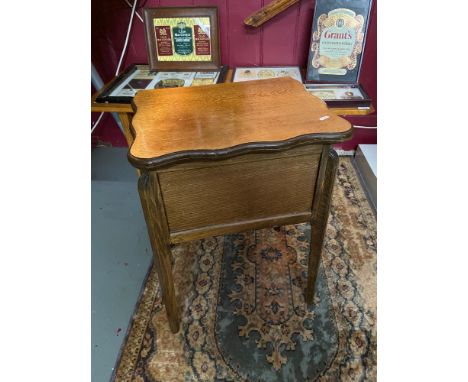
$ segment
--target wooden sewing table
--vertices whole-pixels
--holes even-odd
[[[173,283],[170,244],[213,236],[280,225],[307,222],[311,223],[311,239],[306,296],[308,304],[312,302],[338,159],[330,144],[351,138],[352,130],[350,123],[329,111],[323,101],[307,93],[301,83],[289,78],[274,79],[196,87],[141,91],[134,98],[133,107],[136,112],[131,125],[135,138],[128,154],[129,161],[141,171],[138,187],[171,330],[175,333],[179,330],[180,314]]]

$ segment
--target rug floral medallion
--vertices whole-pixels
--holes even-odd
[[[175,336],[169,329],[155,270],[150,269],[113,376],[112,381],[156,382],[161,381],[376,381],[376,220],[364,194],[350,159],[341,157],[333,195],[332,204],[313,306],[307,307],[304,300],[310,233],[309,224],[291,225],[210,238],[173,247],[176,292],[183,308],[181,330]]]

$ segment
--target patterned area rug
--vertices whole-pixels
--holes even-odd
[[[307,260],[311,227],[307,224],[293,225],[211,238],[176,246],[173,250],[176,291],[183,308],[181,331],[176,335],[172,334],[168,325],[155,270],[150,269],[113,377],[116,382],[177,381],[376,381],[376,222],[349,158],[340,158],[321,266],[319,271],[314,305],[310,309],[305,305],[303,293],[307,276]]]

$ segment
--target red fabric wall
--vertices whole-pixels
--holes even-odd
[[[219,11],[220,36],[222,63],[233,68],[237,66],[289,65],[306,66],[315,0],[302,0],[259,28],[249,28],[243,24],[244,18],[270,2],[267,0],[139,0],[137,6],[142,16],[141,7],[174,6],[217,6]],[[111,80],[114,76],[123,45],[131,12],[131,8],[122,0],[93,0],[92,5],[92,61],[105,83]],[[374,1],[369,22],[368,36],[361,69],[360,82],[373,100],[374,106],[377,110],[377,85],[376,68],[377,38],[376,34],[377,24],[377,3]],[[121,70],[133,63],[147,63],[147,59],[143,23],[135,16],[127,50]],[[125,140],[111,116],[107,112],[93,134],[93,143],[102,142],[117,146],[126,146]],[[352,149],[359,143],[376,143],[376,130],[356,130],[355,139],[343,145],[343,149]],[[351,117],[347,118],[355,125],[377,126],[377,113],[367,116]],[[98,113],[94,113],[93,120],[97,119]]]

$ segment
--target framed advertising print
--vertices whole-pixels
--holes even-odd
[[[306,84],[305,87],[308,92],[326,102],[329,107],[347,107],[370,108],[371,104],[371,99],[360,85],[352,84]]]
[[[218,70],[221,66],[219,44],[218,12],[216,7],[162,7],[160,8],[145,8],[144,13],[146,40],[150,70],[185,70],[190,69],[205,70]]]
[[[233,78],[233,82],[241,82],[255,80],[274,78],[280,77],[284,77],[288,76],[302,83],[302,76],[299,67],[295,66],[276,66],[274,67],[237,67],[234,74]]]
[[[225,66],[218,70],[210,71],[151,71],[148,65],[141,65],[137,64],[131,66],[120,75],[112,81],[110,85],[101,92],[96,98],[96,103],[130,103],[138,91],[156,89],[178,87],[185,87],[211,85],[224,82],[225,81],[228,67]]]
[[[315,9],[307,69],[306,81],[342,83],[357,83],[361,66],[362,54],[364,50],[371,4],[371,0],[316,0]]]

